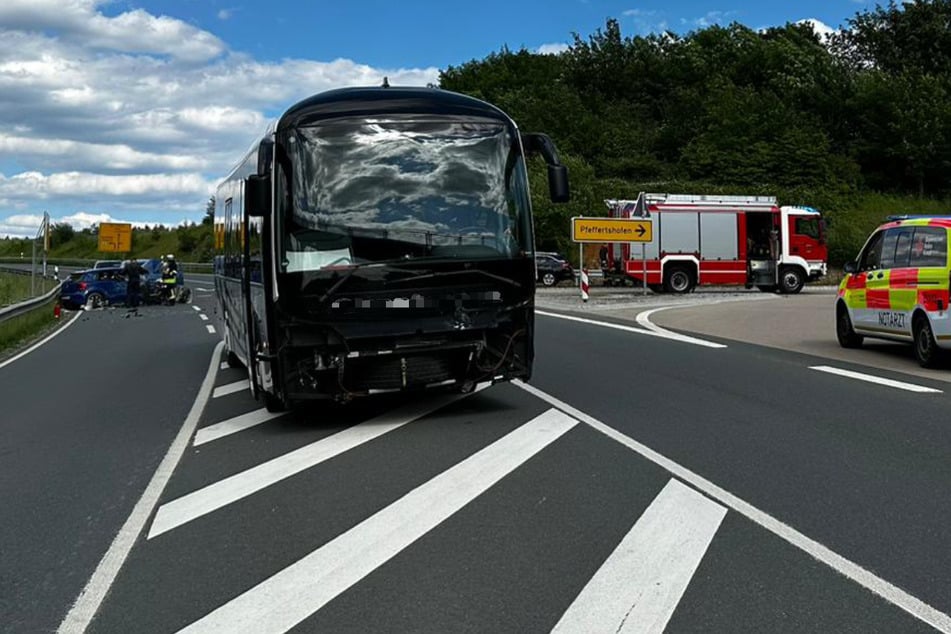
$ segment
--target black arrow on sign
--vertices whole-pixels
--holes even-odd
[[[644,225],[639,225],[636,231],[639,237],[643,237],[646,233],[646,229]]]

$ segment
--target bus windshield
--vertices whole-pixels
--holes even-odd
[[[293,172],[289,212],[285,215],[283,271],[291,272],[395,258],[435,257],[510,258],[531,251],[531,224],[526,168],[518,146],[506,124],[492,119],[467,119],[429,115],[403,118],[393,116],[379,119],[337,120],[294,130],[286,143]]]

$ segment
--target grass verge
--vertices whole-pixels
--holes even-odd
[[[32,283],[31,276],[6,273],[0,273],[0,307],[15,304],[30,299],[31,295]],[[57,283],[55,280],[38,276],[36,280],[36,285],[37,295],[44,294],[53,288]]]
[[[34,309],[22,315],[0,322],[0,361],[7,359],[46,335],[67,319],[65,314],[59,319],[55,319],[53,315],[53,301]]]

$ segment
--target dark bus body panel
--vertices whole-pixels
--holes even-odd
[[[273,410],[304,399],[346,399],[379,392],[449,387],[466,390],[481,382],[531,378],[533,356],[535,270],[532,222],[522,139],[514,123],[498,109],[475,99],[435,89],[369,88],[330,91],[293,105],[251,150],[217,190],[215,214],[215,274],[222,332],[231,360],[247,367],[253,391]],[[267,189],[252,191],[248,183],[265,176]],[[552,146],[545,160],[558,162]]]

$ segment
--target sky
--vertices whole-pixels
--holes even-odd
[[[274,0],[253,3],[239,0],[0,0],[0,236],[34,236],[45,211],[56,222],[68,222],[78,229],[109,221],[171,225],[200,221],[213,190],[270,121],[295,102],[324,90],[353,85],[379,85],[385,75],[393,86],[437,83],[440,70],[507,48],[557,54],[578,34],[585,38],[615,17],[624,35],[640,35],[667,30],[682,34],[711,25],[738,22],[755,29],[812,19],[817,32],[846,26],[849,18],[875,4],[861,0],[809,0],[753,3],[737,0],[485,0],[463,3],[452,0]]]

